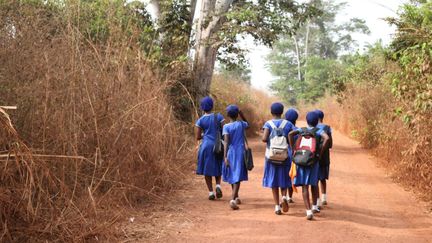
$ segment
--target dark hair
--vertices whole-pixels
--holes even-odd
[[[271,114],[276,115],[282,115],[284,110],[284,108],[283,104],[279,102],[276,102],[271,105]]]
[[[228,105],[226,109],[228,117],[235,119],[237,118],[239,114],[239,110],[238,106],[234,105]]]
[[[227,114],[227,116],[233,119],[237,119],[239,115],[238,113],[234,114]]]
[[[294,125],[296,124],[296,120],[298,119],[298,113],[295,109],[291,108],[290,109],[289,108],[285,114],[285,119],[289,121]]]
[[[212,110],[213,108],[214,102],[213,104],[213,99],[208,96],[204,97],[204,98],[200,100],[200,107],[203,111],[208,112]]]
[[[318,114],[319,119],[322,120],[324,119],[324,112],[318,109],[314,111]]]
[[[318,115],[316,112],[308,112],[306,116],[306,119],[309,126],[316,127],[316,126],[318,123],[319,116]]]

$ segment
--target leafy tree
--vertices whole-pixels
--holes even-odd
[[[221,63],[219,68],[218,71],[219,74],[226,79],[232,79],[238,81],[243,82],[249,85],[251,84],[251,71],[245,60],[244,64],[243,62],[237,65],[231,65],[228,63]]]
[[[393,75],[392,84],[392,93],[401,100],[403,100],[405,105],[400,107],[404,122],[420,127],[425,123],[429,122],[432,114],[432,44],[432,1],[428,0],[420,0],[404,5],[401,10],[398,18],[389,18],[388,21],[396,26],[396,35],[391,45],[392,57],[400,66],[401,70]]]
[[[169,75],[173,73],[192,73],[192,81],[185,77],[179,77],[192,95],[199,97],[208,94],[216,60],[218,60],[231,70],[245,70],[245,51],[237,45],[243,36],[250,35],[256,42],[271,46],[282,35],[291,35],[310,17],[320,12],[309,4],[294,1],[264,0],[205,0],[201,1],[193,0],[151,0],[147,3],[156,7],[156,19],[151,18],[150,14],[146,9],[146,5],[141,1],[117,0],[73,0],[69,1],[57,0],[26,0],[38,2],[42,4],[54,4],[67,15],[72,9],[80,14],[68,17],[73,19],[75,27],[80,29],[89,41],[102,44],[115,36],[114,33],[124,33],[141,31],[139,42],[150,63],[156,65],[160,71],[160,75]]]
[[[273,75],[278,79],[271,85],[271,89],[275,91],[288,102],[294,103],[299,99],[303,99],[308,102],[314,102],[325,94],[325,91],[331,87],[330,77],[335,74],[338,64],[336,60],[344,53],[352,50],[356,43],[352,38],[352,33],[361,33],[368,34],[369,30],[364,21],[357,18],[352,18],[347,23],[338,24],[335,22],[337,13],[345,7],[347,3],[341,3],[337,4],[332,1],[316,0],[310,2],[313,6],[321,11],[320,15],[308,19],[294,35],[290,36],[285,36],[274,45],[273,50],[267,58],[269,68]]]
[[[277,40],[280,34],[291,34],[309,17],[313,15],[317,12],[307,4],[300,4],[294,1],[264,0],[257,1],[251,0],[203,0],[201,4],[200,14],[197,18],[196,32],[194,36],[194,58],[193,62],[194,82],[194,87],[198,97],[208,93],[216,59],[220,56],[220,52],[237,53],[241,55],[244,51],[238,47],[238,42],[241,36],[246,35],[250,35],[258,42],[270,46]]]

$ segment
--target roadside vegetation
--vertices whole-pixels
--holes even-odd
[[[432,129],[432,58],[432,1],[417,1],[404,5],[397,18],[387,20],[398,28],[393,41],[389,47],[382,47],[379,43],[371,47],[367,53],[350,57],[345,64],[345,72],[333,81],[342,112],[337,118],[333,116],[332,121],[356,138],[367,148],[372,148],[378,156],[388,160],[388,166],[394,170],[393,176],[400,182],[417,191],[422,198],[432,200],[430,192],[432,184],[432,133],[428,132]]]
[[[156,19],[148,12],[145,4],[138,1],[74,1],[5,0],[0,2],[0,106],[17,106],[16,110],[0,108],[0,222],[1,226],[0,241],[11,242],[46,242],[115,241],[124,235],[115,226],[120,221],[124,221],[128,210],[162,202],[187,182],[196,162],[193,151],[192,123],[197,117],[196,102],[201,97],[200,90],[208,90],[212,73],[203,80],[195,78],[204,70],[212,70],[212,66],[199,66],[202,71],[197,71],[190,54],[191,49],[197,48],[192,29],[194,1],[175,0],[157,1]],[[256,90],[249,94],[251,87],[230,80],[238,79],[232,71],[238,69],[235,63],[223,62],[230,60],[244,60],[235,46],[238,34],[247,32],[245,27],[222,37],[223,33],[234,30],[227,27],[234,21],[245,22],[251,17],[258,25],[257,12],[271,14],[276,19],[288,20],[292,15],[273,15],[271,5],[261,5],[245,1],[227,8],[215,18],[224,18],[209,38],[217,43],[211,50],[220,52],[209,60],[213,66],[217,56],[225,65],[225,81],[217,81],[211,94],[217,99],[219,111],[224,111],[226,102],[239,102],[251,115],[251,122],[257,126],[262,120],[254,106],[261,108],[259,99],[267,97]],[[261,28],[260,33],[248,30],[269,45],[277,36],[266,35],[278,27],[279,33],[296,28],[272,24]],[[307,5],[292,4],[280,7],[286,11],[307,16]],[[226,11],[239,13],[248,8],[248,13],[238,20],[235,13],[226,21]],[[242,90],[238,94],[226,93],[222,86],[231,86]],[[218,9],[205,12],[212,15]],[[209,26],[202,26],[203,32]]]
[[[320,107],[324,109],[326,114],[325,120],[335,128],[348,134],[359,141],[366,148],[370,149],[379,157],[387,161],[385,165],[391,170],[394,178],[416,192],[425,200],[432,201],[430,191],[432,187],[432,125],[431,121],[432,117],[432,1],[412,1],[401,7],[396,18],[387,18],[388,23],[396,27],[396,33],[390,45],[386,46],[379,42],[368,47],[364,53],[344,54],[334,60],[328,59],[323,59],[319,62],[329,62],[333,64],[316,66],[314,60],[307,65],[304,86],[309,83],[306,77],[312,77],[312,81],[319,81],[322,85],[316,99],[302,99],[300,106],[311,107]],[[290,73],[287,83],[284,75],[274,84],[275,90],[279,92],[280,82],[292,87],[289,82],[299,84],[294,73]],[[285,100],[290,103],[295,97],[289,95]],[[324,75],[307,75],[313,73],[324,73]],[[305,89],[310,94],[314,93],[309,89]],[[324,77],[326,81],[320,81],[320,77]],[[271,68],[278,68],[277,64]]]
[[[432,3],[428,1],[413,1],[402,8],[398,18],[387,20],[397,26],[397,34],[389,47],[376,44],[363,54],[349,54],[355,47],[351,37],[353,33],[369,33],[363,21],[356,18],[338,26],[335,22],[335,15],[344,5],[318,0],[302,3],[294,1],[225,1],[206,0],[200,11],[195,11],[197,0],[175,0],[151,1],[156,10],[153,17],[141,1],[109,0],[92,1],[84,0],[6,0],[0,2],[0,106],[17,106],[16,110],[0,108],[0,242],[45,242],[115,241],[121,234],[114,226],[123,219],[127,210],[163,201],[186,183],[195,162],[192,137],[193,121],[198,117],[197,102],[202,96],[209,94],[216,100],[216,110],[223,113],[228,104],[237,103],[248,117],[254,132],[268,119],[268,108],[274,99],[267,94],[250,87],[250,75],[244,49],[239,44],[242,37],[251,36],[255,42],[275,48],[268,64],[278,78],[271,88],[289,104],[324,102],[322,97],[333,96],[325,103],[326,118],[336,128],[348,133],[389,161],[388,165],[396,171],[395,177],[422,193],[423,197],[431,200],[432,174],[431,153],[432,67]],[[219,66],[219,72],[213,76],[214,65]]]

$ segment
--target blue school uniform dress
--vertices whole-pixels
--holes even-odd
[[[229,142],[227,154],[227,158],[230,163],[231,164],[227,167],[224,162],[222,166],[223,175],[222,177],[224,181],[230,184],[235,184],[235,183],[248,180],[248,173],[244,161],[245,144],[244,131],[248,126],[248,123],[243,121],[236,121],[231,123],[224,125],[223,130],[223,135],[229,135]]]
[[[317,162],[312,166],[301,166],[297,165],[297,171],[296,176],[294,179],[294,185],[297,186],[309,185],[316,186],[318,185],[319,165],[319,161],[315,161]],[[319,130],[317,132],[317,136],[322,136],[320,135],[324,132]],[[301,128],[297,128],[297,131],[301,132]],[[309,127],[307,129],[311,130],[313,128]]]
[[[222,172],[222,159],[217,159],[213,153],[213,149],[215,142],[217,132],[222,132],[215,125],[215,118],[217,119],[217,123],[219,127],[224,120],[224,118],[219,112],[216,116],[212,113],[213,114],[206,114],[201,117],[197,121],[195,125],[201,128],[203,132],[203,137],[202,142],[199,148],[198,155],[197,169],[196,172],[198,175],[213,176],[221,176]]]
[[[277,187],[284,188],[288,188],[292,186],[291,179],[289,176],[289,170],[290,172],[292,158],[291,157],[291,150],[289,147],[288,155],[289,155],[287,159],[283,165],[276,165],[270,162],[268,158],[265,158],[265,163],[263,181],[263,187],[273,188]],[[284,130],[284,136],[287,136],[290,131],[292,130],[293,126],[291,122],[287,121],[287,123],[283,130]],[[279,127],[284,119],[274,119],[270,121],[272,121],[276,127]],[[272,128],[269,120],[264,124],[263,129],[269,129],[270,135],[272,131]],[[269,147],[270,143],[268,140],[267,147]]]
[[[329,150],[328,150],[323,154],[323,158],[320,159],[323,161],[320,161],[320,166],[318,178],[320,180],[328,180],[329,178],[330,161],[330,157]],[[317,128],[319,128],[319,131],[322,131],[326,133],[331,139],[332,135],[332,131],[330,127],[330,126],[321,123],[317,125]],[[333,147],[331,143],[329,148]]]

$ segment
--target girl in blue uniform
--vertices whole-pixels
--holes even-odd
[[[286,161],[281,165],[277,165],[272,163],[266,156],[265,160],[265,164],[263,182],[263,186],[267,187],[272,189],[273,197],[275,205],[275,214],[280,215],[282,214],[281,207],[284,212],[287,212],[289,210],[287,193],[288,188],[292,187],[291,180],[289,176],[289,172],[291,167],[291,153],[290,148],[288,152],[288,157]],[[264,132],[263,134],[262,141],[267,143],[267,147],[271,146],[270,145],[269,137],[274,127],[283,128],[283,133],[286,138],[288,134],[292,129],[293,125],[286,120],[281,118],[283,113],[284,107],[281,103],[276,102],[271,105],[271,112],[273,119],[266,122],[263,127]],[[281,191],[282,197],[282,203],[280,203],[279,198],[279,190]]]
[[[326,180],[330,179],[329,178],[330,160],[330,153],[329,149],[332,148],[332,132],[331,127],[325,124],[323,124],[324,115],[323,111],[319,110],[314,111],[318,114],[319,120],[317,127],[318,128],[326,133],[329,137],[330,138],[329,143],[329,148],[324,151],[323,155],[324,156],[320,158],[320,166],[318,178],[322,193],[321,197],[319,197],[319,189],[318,192],[318,206],[325,205],[327,205],[327,192],[326,194],[327,185]]]
[[[317,204],[317,193],[319,166],[318,158],[317,161],[311,166],[297,166],[297,174],[294,180],[294,186],[302,186],[302,193],[304,202],[306,209],[306,215],[308,220],[313,219],[313,213],[319,211]],[[310,130],[314,129],[318,123],[318,115],[314,112],[308,112],[306,118],[308,125],[307,129]],[[323,141],[323,146],[324,150],[327,146],[328,148],[329,139],[328,135],[323,131],[317,131],[316,134],[319,139]],[[301,128],[291,131],[288,136],[291,147],[295,146],[294,145],[294,137],[300,134],[302,130]],[[311,186],[313,206],[311,207],[309,195],[309,186]],[[322,157],[323,148],[318,156]]]
[[[297,128],[295,125],[298,118],[298,113],[294,108],[289,108],[285,114],[285,119],[289,121],[293,126],[292,130],[296,130]],[[288,189],[288,202],[290,203],[294,203],[293,198],[292,200],[293,193],[293,189],[294,188],[290,187]]]
[[[232,198],[229,203],[231,208],[235,210],[239,209],[238,205],[242,203],[239,197],[240,181],[248,181],[248,173],[244,162],[245,144],[245,129],[248,128],[248,123],[243,114],[236,105],[229,105],[227,108],[227,114],[231,122],[223,126],[223,131],[224,139],[227,148],[224,152],[224,160],[225,162],[222,166],[223,176],[223,180],[232,185]],[[237,120],[239,114],[242,121]]]
[[[220,113],[216,114],[211,112],[213,108],[213,100],[209,97],[204,97],[200,103],[200,108],[204,111],[204,115],[197,120],[195,126],[195,137],[198,144],[201,139],[202,141],[201,145],[199,146],[197,168],[196,173],[199,175],[204,175],[209,192],[208,200],[214,200],[222,197],[222,192],[220,184],[222,171],[222,158],[217,159],[213,151],[213,149],[218,131],[220,134],[224,119],[224,118]],[[213,190],[212,177],[215,177],[216,185],[216,195]]]

